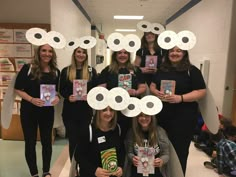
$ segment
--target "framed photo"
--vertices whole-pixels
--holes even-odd
[[[14,43],[29,43],[27,40],[25,36],[27,30],[25,29],[14,29]]]
[[[12,79],[15,75],[17,73],[4,72],[0,72],[0,85],[7,86],[9,85]]]
[[[13,29],[0,29],[0,43],[13,43]]]
[[[16,58],[15,61],[16,71],[18,71],[19,72],[25,63],[26,64],[27,64],[31,62],[33,60],[31,59],[26,59],[20,58]]]
[[[14,67],[12,62],[7,58],[0,58],[0,71],[14,71]]]

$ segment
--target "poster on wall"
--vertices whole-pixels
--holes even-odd
[[[0,57],[14,57],[14,53],[13,44],[0,44]]]
[[[29,43],[26,38],[25,35],[27,30],[25,29],[14,29],[14,42],[17,43]]]
[[[13,29],[0,29],[0,43],[13,43]]]
[[[0,72],[0,85],[7,86],[9,85],[12,79],[15,74],[16,73],[4,72]]]
[[[14,44],[14,51],[15,57],[32,57],[32,51],[31,44]]]
[[[15,61],[16,71],[20,71],[24,64],[27,64],[31,62],[32,60],[32,59],[18,58],[16,58]]]
[[[7,58],[0,58],[0,71],[14,71],[14,67],[11,61]]]

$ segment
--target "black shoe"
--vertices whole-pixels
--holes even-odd
[[[203,143],[194,143],[194,145],[197,149],[202,150],[203,150],[207,149],[207,145]]]
[[[44,174],[43,172],[42,177],[46,177],[47,175],[51,176],[51,173],[47,172],[45,173]]]
[[[216,168],[216,165],[209,161],[205,161],[204,164],[205,167],[209,169],[213,169]]]

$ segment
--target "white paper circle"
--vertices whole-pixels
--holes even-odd
[[[67,41],[65,48],[65,49],[69,50],[73,50],[77,48],[78,46],[79,48],[79,39],[77,38],[73,38],[68,40]]]
[[[150,32],[152,27],[152,24],[150,22],[146,21],[141,21],[137,24],[137,28],[142,31],[145,32]]]
[[[129,103],[129,99],[130,97],[128,92],[124,89],[120,87],[116,87],[114,88],[109,91],[108,98],[108,102],[110,107],[115,110],[123,110],[127,107]]]
[[[140,109],[141,103],[140,99],[139,99],[135,97],[130,97],[128,106],[127,107],[127,108],[121,111],[122,113],[123,114],[128,117],[135,117],[141,113],[141,107]]]
[[[99,87],[95,87],[88,92],[87,97],[87,101],[90,106],[91,107],[96,110],[100,110],[105,109],[108,105],[108,100],[107,100],[109,92],[106,88],[98,86]]]
[[[114,51],[119,51],[123,49],[124,49],[124,36],[122,34],[118,33],[113,33],[109,35],[107,40],[107,44],[110,49]]]
[[[174,31],[170,31],[168,30],[163,32],[162,32],[158,37],[157,41],[160,47],[164,49],[168,49],[167,50],[172,48],[176,46],[178,38],[177,40],[177,35]]]
[[[31,43],[34,45],[41,46],[39,45],[43,45],[47,43],[46,36],[47,36],[47,32],[44,30],[40,28],[30,28],[30,29],[26,31],[26,39]]]
[[[183,50],[189,50],[193,48],[195,46],[196,42],[196,37],[193,32],[185,30],[186,31],[182,31],[177,34],[178,37],[177,44],[178,47]]]
[[[61,33],[55,31],[51,31],[47,33],[47,43],[54,48],[59,49],[61,49],[65,47],[66,45],[66,41],[64,37]]]
[[[165,30],[164,26],[158,23],[153,23],[151,27],[151,32],[155,34],[159,34],[165,31]]]
[[[152,95],[150,95],[143,97],[141,100],[141,104],[142,104],[141,108],[141,112],[147,115],[155,115],[159,113],[162,109],[163,105],[161,100],[157,97]]]
[[[140,38],[136,35],[132,34],[129,34],[125,36],[124,45],[125,50],[129,52],[133,52],[137,51],[140,47],[141,46],[141,42]]]
[[[93,48],[96,44],[97,41],[96,38],[95,38],[91,36],[84,36],[80,38],[79,39],[79,46],[84,49],[88,49]]]

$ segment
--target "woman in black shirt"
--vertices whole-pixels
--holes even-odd
[[[79,140],[79,133],[78,129],[81,127],[86,126],[91,122],[92,112],[92,108],[88,104],[86,100],[86,96],[87,92],[96,85],[96,79],[97,75],[96,70],[88,65],[88,57],[87,50],[79,47],[74,50],[72,56],[70,65],[62,69],[60,81],[60,94],[63,96],[64,100],[62,115],[64,124],[66,129],[66,134],[68,138],[69,142],[69,151],[70,159],[72,159],[76,145]],[[77,87],[72,83],[78,80],[85,80],[86,85],[81,84],[81,85]],[[78,98],[78,96],[75,89],[78,89],[78,91],[84,92],[85,96]]]
[[[151,93],[163,100],[163,107],[162,111],[158,115],[158,124],[165,129],[171,142],[173,145],[179,158],[183,171],[185,174],[190,143],[196,126],[198,115],[198,105],[197,100],[202,98],[206,93],[206,88],[204,80],[200,70],[191,64],[189,58],[188,51],[182,49],[175,47],[170,49],[166,55],[164,61],[161,66],[153,78],[150,88]],[[162,80],[170,81],[163,90]]]
[[[163,53],[162,55],[163,49],[160,48],[157,42],[158,35],[151,32],[145,32],[141,40],[141,47],[136,53],[135,65],[139,67],[144,75],[145,81],[149,87],[153,76],[156,72],[160,65],[161,65],[162,61]],[[155,63],[155,65],[150,63],[150,61],[157,60],[153,63]]]
[[[110,65],[103,69],[99,77],[99,84],[105,87],[109,90],[115,87],[122,87],[127,90],[130,96],[139,97],[146,91],[146,87],[142,72],[139,68],[131,64],[131,63],[130,53],[125,50],[126,49],[121,49],[123,50],[113,52]],[[118,111],[118,123],[120,124],[122,131],[125,135],[127,131],[131,126],[131,119],[126,117]]]
[[[80,131],[82,132],[78,142],[78,155],[80,170],[80,177],[105,177],[114,176],[121,177],[123,173],[122,169],[123,165],[124,154],[122,148],[121,143],[120,130],[119,125],[117,125],[117,116],[115,111],[108,107],[102,110],[97,111],[94,117],[93,122],[90,126],[81,127]],[[102,155],[105,151],[109,151],[106,158]],[[108,163],[103,163],[102,160],[103,160],[107,159]],[[112,152],[116,152],[115,156]]]
[[[54,106],[59,102],[59,98],[56,93],[56,95],[50,103],[53,106],[44,106],[46,101],[40,98],[40,85],[45,84],[55,85],[55,93],[58,89],[59,74],[61,74],[57,68],[56,58],[56,54],[53,48],[50,45],[46,44],[45,45],[39,46],[35,54],[35,57],[31,64],[24,65],[18,74],[15,84],[15,90],[18,95],[22,97],[20,113],[21,115],[21,122],[24,135],[25,143],[25,155],[26,159],[31,175],[35,177],[38,177],[38,173],[36,157],[36,149],[35,149],[37,137],[37,131],[39,127],[39,129],[42,147],[43,165],[43,177],[47,177],[51,176],[50,172],[49,174],[52,151],[52,132],[54,120]]]

